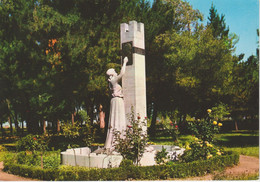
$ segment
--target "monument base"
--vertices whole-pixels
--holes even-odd
[[[106,154],[99,151],[103,151],[101,147],[96,148],[92,148],[84,147],[82,148],[68,149],[64,152],[61,152],[61,161],[63,165],[78,166],[82,166],[92,168],[106,168],[119,167],[120,164],[123,158],[119,153],[113,152],[110,154]],[[178,155],[182,155],[185,149],[181,148],[177,146],[161,145],[149,145],[151,146],[147,147],[145,152],[142,157],[140,161],[140,165],[143,166],[151,166],[156,165],[155,158],[157,151],[161,151],[163,146],[166,150],[171,160],[178,160]]]

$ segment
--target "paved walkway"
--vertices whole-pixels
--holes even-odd
[[[26,178],[18,176],[12,174],[8,174],[8,173],[2,171],[3,167],[3,162],[0,162],[0,181],[36,181],[38,180],[29,179],[31,178]]]
[[[240,157],[239,164],[236,166],[227,168],[223,173],[223,175],[233,176],[237,176],[250,174],[254,174],[258,172],[259,172],[259,158],[248,156],[240,155]],[[186,181],[184,180],[191,181],[205,180],[207,181],[215,179],[213,174],[207,174],[207,175],[199,177],[193,177],[182,179],[173,179],[175,180],[179,180]]]

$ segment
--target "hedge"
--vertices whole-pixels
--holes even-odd
[[[138,180],[152,180],[172,178],[180,178],[196,176],[201,176],[206,174],[217,170],[221,170],[226,167],[230,166],[237,165],[239,161],[239,155],[237,152],[233,152],[229,151],[226,155],[221,156],[217,156],[207,160],[196,161],[189,163],[177,163],[169,165],[143,166],[132,166],[115,168],[103,169],[81,167],[65,166],[61,166],[57,169],[42,169],[39,167],[31,167],[6,161],[4,163],[4,170],[13,174],[36,179],[49,181],[53,180],[64,181],[87,181],[110,180],[127,180],[131,179]]]

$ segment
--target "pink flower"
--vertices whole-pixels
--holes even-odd
[[[132,128],[132,126],[128,125],[127,126],[128,128]]]
[[[147,117],[144,118],[147,119]]]
[[[170,123],[171,126],[173,126],[173,123]]]
[[[178,125],[175,125],[175,128],[178,129]]]

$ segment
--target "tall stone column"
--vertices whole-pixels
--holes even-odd
[[[125,56],[127,56],[129,61],[127,65],[125,74],[122,79],[122,85],[124,97],[125,105],[125,110],[127,119],[127,123],[132,108],[134,109],[135,117],[140,116],[142,121],[147,115],[146,96],[146,84],[145,61],[145,51],[144,28],[144,23],[138,23],[135,21],[130,21],[129,24],[123,23],[120,27],[120,38],[121,42],[120,47],[122,51],[122,62]],[[142,129],[146,132],[147,127]]]

